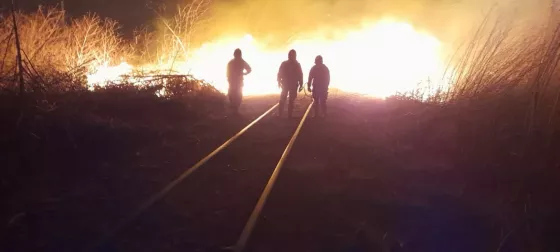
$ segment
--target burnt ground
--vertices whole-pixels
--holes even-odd
[[[249,251],[558,251],[559,205],[556,201],[559,174],[556,159],[550,160],[519,148],[521,140],[509,133],[499,140],[474,130],[464,118],[468,113],[459,116],[453,111],[416,104],[397,103],[339,94],[330,97],[328,118],[308,118],[281,172],[248,245]],[[28,163],[32,169],[19,176],[8,173],[3,180],[0,251],[81,251],[120,220],[135,210],[137,206],[277,102],[275,97],[246,98],[240,117],[231,116],[223,110],[213,110],[204,116],[186,119],[176,114],[164,116],[157,111],[145,111],[144,116],[162,119],[150,124],[111,121],[111,127],[88,127],[78,130],[65,130],[55,127],[42,134],[33,132],[38,142]],[[234,244],[299,121],[268,116],[172,190],[169,194],[115,235],[96,251],[220,251]],[[296,115],[301,117],[309,99],[299,99]],[[57,145],[43,136],[67,138],[69,143]],[[556,155],[540,151],[546,158]]]

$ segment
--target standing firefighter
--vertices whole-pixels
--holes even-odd
[[[322,116],[326,116],[326,102],[328,94],[328,89],[330,82],[330,73],[328,67],[323,63],[323,59],[320,55],[315,58],[315,65],[311,68],[307,85],[309,93],[312,92],[313,98],[315,102],[315,116],[319,116],[319,111],[322,110]],[[313,87],[313,89],[310,88]]]
[[[279,111],[278,115],[282,116],[283,111],[286,100],[289,96],[288,111],[288,116],[292,117],[294,102],[297,96],[298,88],[301,90],[303,83],[303,74],[302,69],[300,63],[296,59],[296,51],[292,49],[289,52],[287,61],[282,62],[277,77],[278,84],[282,89],[280,97],[279,106]]]
[[[234,52],[234,58],[228,63],[227,68],[227,76],[229,85],[228,94],[230,105],[233,111],[237,113],[243,97],[242,91],[243,85],[244,76],[252,72],[251,68],[248,64],[242,57],[242,53],[240,49],[236,49]]]

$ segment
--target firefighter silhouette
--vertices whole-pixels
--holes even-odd
[[[328,89],[330,82],[330,73],[328,67],[323,63],[323,59],[320,55],[315,57],[315,65],[311,68],[308,79],[307,86],[309,92],[311,92],[315,103],[314,106],[315,112],[315,116],[319,116],[322,111],[322,116],[326,116],[327,107],[326,106],[326,102],[328,94]]]
[[[281,65],[278,72],[277,79],[279,87],[282,89],[280,97],[279,106],[279,111],[278,115],[282,116],[285,104],[288,98],[288,117],[292,117],[294,102],[297,96],[298,88],[301,90],[303,83],[303,74],[301,66],[297,59],[296,51],[292,49],[289,52],[288,56],[288,60],[284,61]]]
[[[241,104],[243,95],[242,91],[244,83],[244,75],[250,74],[252,70],[248,63],[242,58],[242,53],[240,49],[236,49],[234,52],[234,59],[230,60],[227,66],[227,77],[229,85],[228,94],[231,109],[236,113],[237,113]]]

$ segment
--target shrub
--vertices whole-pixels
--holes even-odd
[[[36,12],[30,13],[15,12],[18,30],[26,72],[25,77],[29,83],[34,83],[42,87],[27,86],[31,89],[44,89],[67,90],[78,84],[85,85],[85,75],[105,63],[121,60],[129,54],[123,40],[118,33],[118,26],[115,21],[108,19],[101,19],[98,15],[90,14],[77,18],[68,19],[64,10],[55,7],[47,8],[39,7]],[[16,54],[15,39],[13,35],[13,23],[10,13],[0,14],[0,47],[3,59],[0,65],[0,84],[4,88],[13,89],[13,76],[16,71]]]

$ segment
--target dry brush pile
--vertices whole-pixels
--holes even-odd
[[[79,17],[69,17],[64,10],[58,7],[40,7],[34,12],[0,13],[0,86],[2,92],[16,92],[18,79],[17,51],[13,16],[14,14],[21,51],[26,92],[38,93],[62,92],[82,90],[87,87],[87,75],[95,72],[102,66],[114,66],[126,61],[136,64],[142,64],[158,66],[155,72],[136,71],[121,83],[136,86],[159,86],[168,82],[176,84],[178,79],[188,80],[183,87],[188,88],[197,82],[202,86],[189,90],[194,92],[200,89],[209,90],[207,83],[194,79],[191,75],[173,76],[173,71],[162,68],[173,69],[173,64],[179,60],[183,61],[188,60],[191,41],[197,28],[203,21],[204,15],[208,9],[208,1],[200,0],[178,8],[172,18],[162,17],[163,8],[159,8],[156,12],[159,16],[158,23],[159,27],[137,29],[132,40],[123,39],[119,25],[116,21],[89,13]],[[137,83],[127,83],[139,80]],[[166,80],[167,75],[170,79]]]

